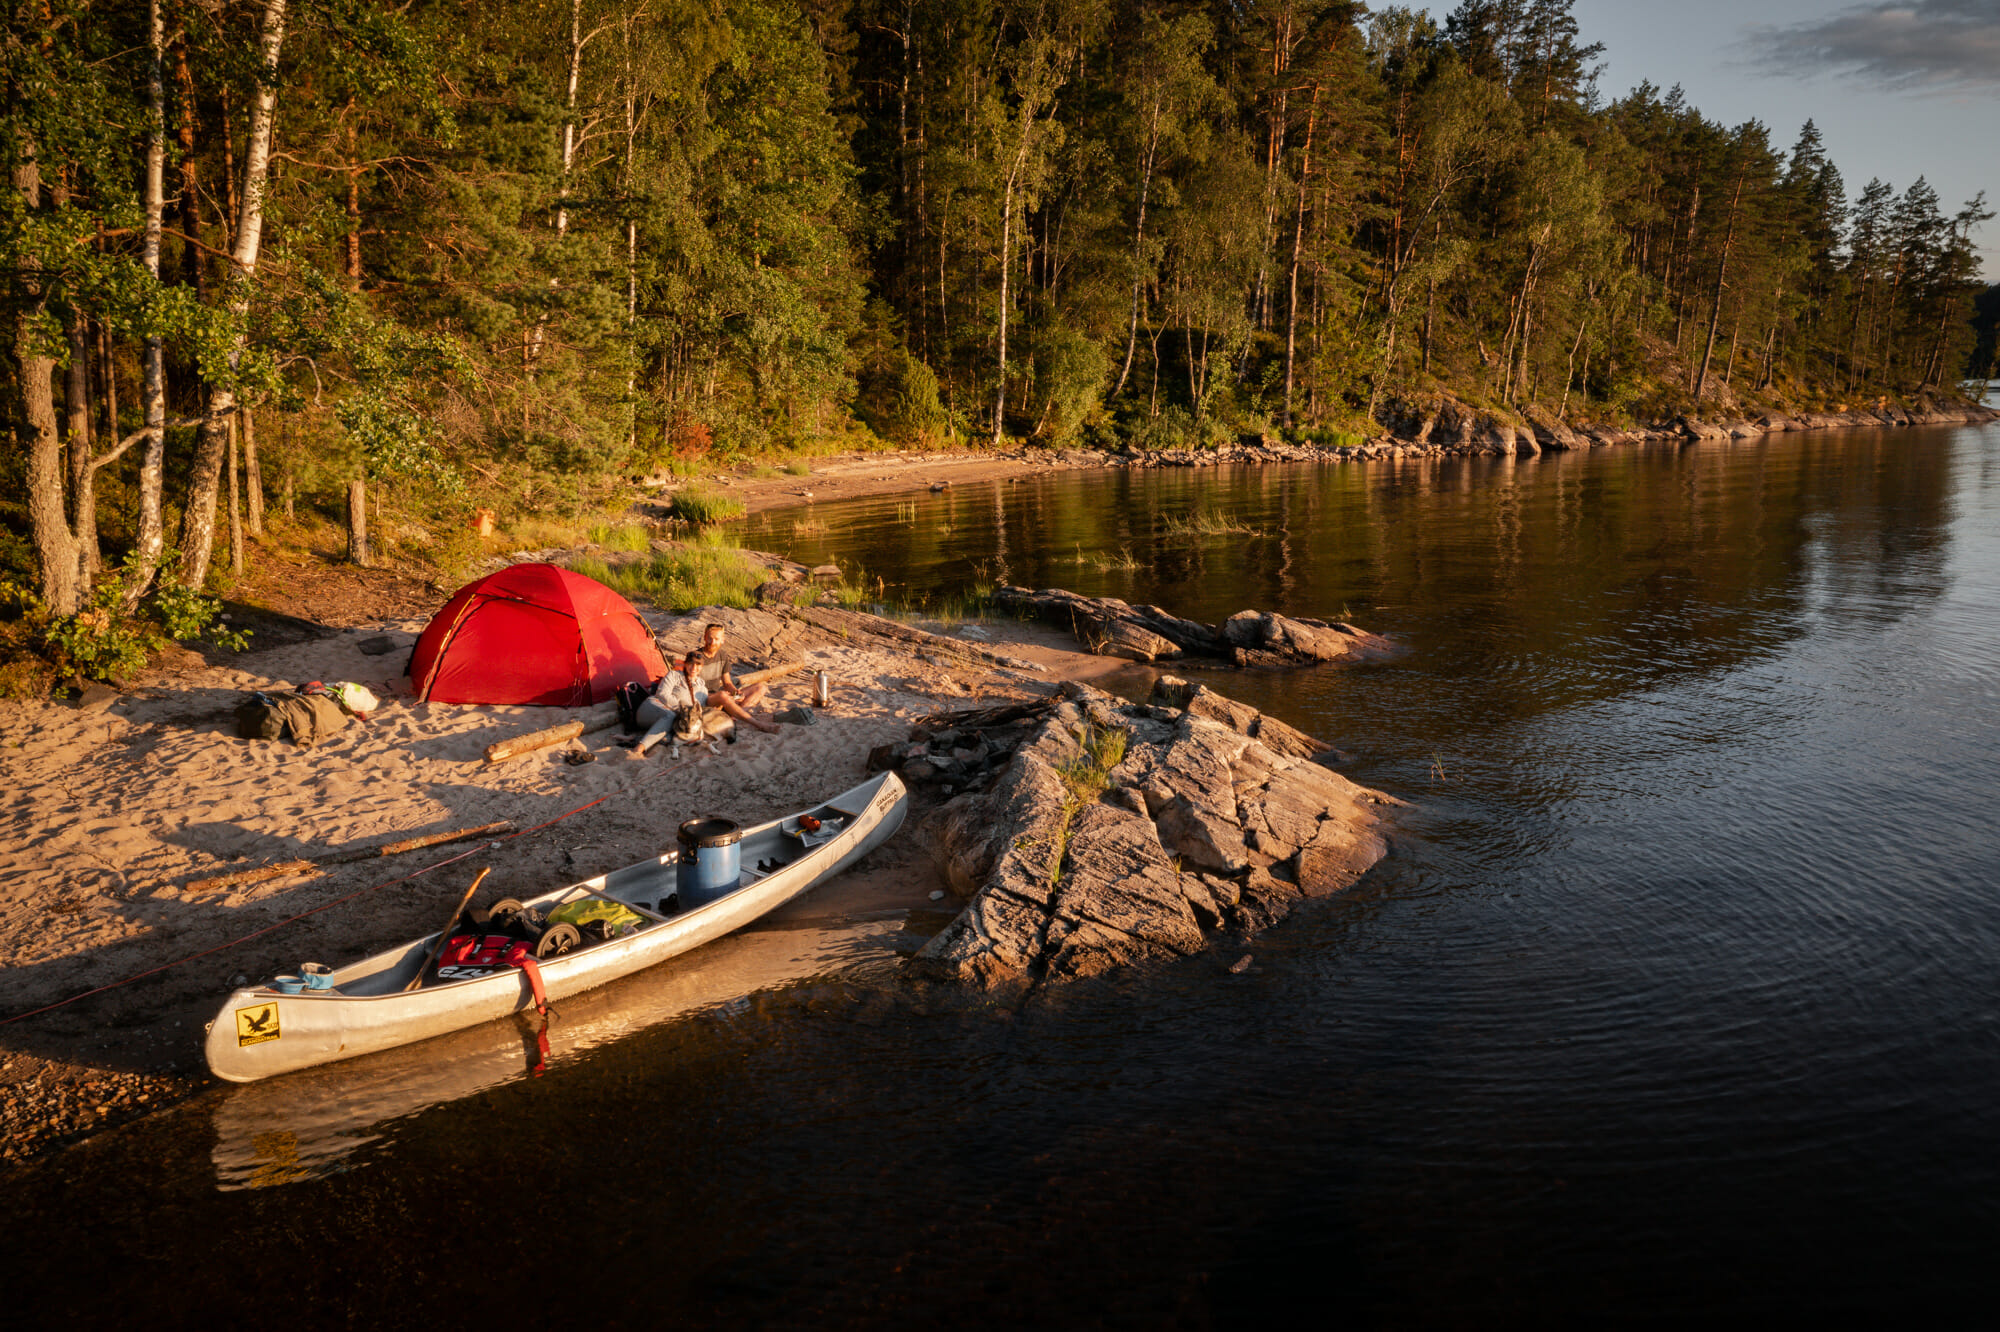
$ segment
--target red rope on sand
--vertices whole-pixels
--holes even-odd
[[[230,949],[370,892],[409,881],[420,876],[478,854],[481,850],[537,832],[605,802],[614,792],[541,823],[424,867],[402,877],[365,887],[279,921],[245,936],[75,995],[37,1009],[0,1020],[2,1026],[63,1007],[89,997],[122,987],[172,968]]]

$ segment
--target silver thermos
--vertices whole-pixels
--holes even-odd
[[[816,707],[823,710],[829,708],[831,703],[831,682],[829,673],[823,670],[817,673],[815,678],[814,703]]]

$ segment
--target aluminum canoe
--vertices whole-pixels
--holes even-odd
[[[540,971],[551,1003],[654,965],[739,929],[843,871],[896,832],[907,813],[908,793],[894,773],[884,773],[805,811],[743,830],[739,885],[710,900],[674,914],[662,914],[664,899],[677,888],[678,850],[525,900],[539,912],[586,897],[608,898],[628,906],[643,918],[643,924],[614,939],[542,961]],[[204,1052],[211,1071],[227,1081],[247,1082],[425,1040],[534,1007],[528,978],[514,969],[474,979],[436,982],[405,992],[438,936],[429,935],[334,970],[330,989],[287,994],[263,984],[234,991],[208,1029]],[[809,847],[799,839],[799,816],[805,814],[841,825],[830,840]],[[777,868],[761,874],[755,866],[776,861]]]

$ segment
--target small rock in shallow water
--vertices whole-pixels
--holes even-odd
[[[1251,966],[1254,957],[1247,954],[1229,967],[1229,971],[1233,974],[1241,974]]]
[[[941,890],[933,890],[929,895],[929,900],[934,901],[939,901],[943,899],[946,894]]]

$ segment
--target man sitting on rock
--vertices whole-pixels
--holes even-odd
[[[727,636],[726,626],[711,622],[704,627],[702,645],[689,659],[701,661],[700,677],[707,690],[709,706],[718,708],[735,720],[746,723],[763,732],[774,733],[779,729],[776,723],[748,710],[764,696],[767,686],[761,682],[740,690],[728,674],[728,658],[721,653]]]

